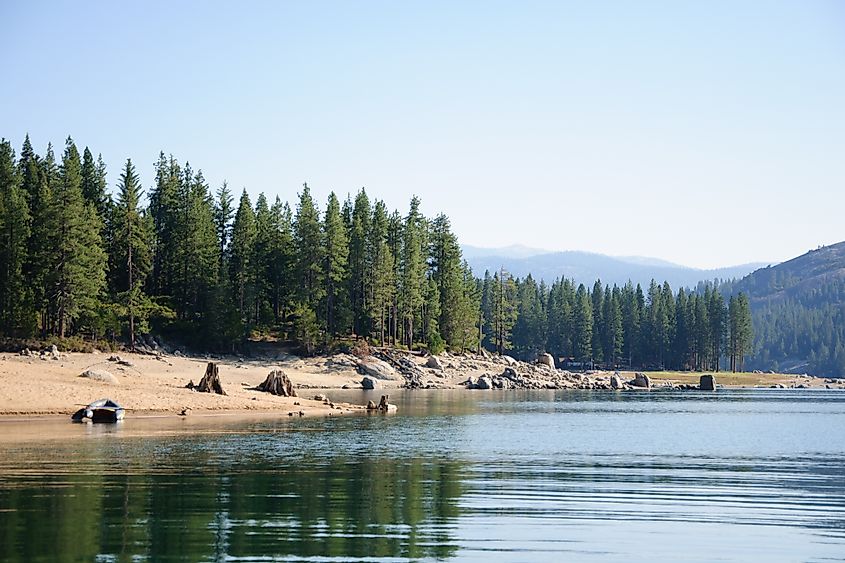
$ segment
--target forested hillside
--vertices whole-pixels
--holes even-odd
[[[817,249],[784,263],[757,271],[738,282],[724,285],[723,290],[726,294],[743,292],[750,296],[755,332],[754,353],[749,359],[748,366],[758,369],[771,369],[800,373],[804,372],[840,377],[845,376],[845,242]]]
[[[582,284],[563,277],[539,285],[531,275],[515,278],[503,270],[474,278],[445,214],[426,219],[415,197],[406,212],[392,211],[362,190],[341,200],[332,192],[323,206],[314,200],[307,185],[302,185],[293,206],[277,197],[272,203],[261,193],[253,204],[245,190],[236,200],[225,183],[213,192],[200,171],[162,152],[154,166],[155,182],[145,190],[130,159],[109,190],[104,162],[86,147],[81,154],[72,139],[67,139],[60,159],[49,145],[43,156],[36,154],[27,136],[18,158],[9,141],[0,141],[0,332],[12,344],[19,338],[106,340],[132,347],[138,334],[152,331],[197,349],[227,351],[243,348],[253,337],[269,334],[294,343],[305,353],[327,350],[361,336],[372,343],[458,352],[479,347],[528,359],[545,350],[581,365],[716,369],[721,365],[740,369],[752,346],[749,299],[742,293],[727,301],[709,285],[691,293],[652,281],[644,292],[639,284]]]

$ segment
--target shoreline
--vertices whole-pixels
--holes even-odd
[[[367,410],[365,405],[334,403],[315,397],[337,392],[362,389],[363,371],[370,373],[375,387],[370,397],[377,402],[380,396],[400,388],[468,390],[485,378],[498,389],[608,389],[612,372],[576,373],[518,361],[513,358],[473,354],[457,355],[445,354],[427,358],[395,350],[380,350],[363,360],[347,354],[301,358],[281,352],[256,358],[237,358],[188,357],[179,354],[155,355],[122,352],[118,355],[92,353],[0,354],[0,421],[36,417],[67,417],[80,408],[105,396],[120,403],[131,417],[177,417],[184,410],[192,416],[226,416],[263,413],[278,416],[326,416]],[[845,380],[833,380],[802,375],[715,372],[717,385],[723,388],[845,388]],[[256,389],[273,369],[281,369],[290,379],[299,397],[279,397]],[[700,372],[647,372],[654,390],[670,387],[697,385]],[[189,381],[199,382],[209,361],[217,364],[225,396],[197,392],[185,387]],[[619,376],[626,383],[633,378],[634,372],[622,371]],[[103,379],[80,377],[86,371],[106,372],[95,374]]]

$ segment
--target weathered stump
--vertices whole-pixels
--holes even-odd
[[[257,386],[259,390],[283,397],[297,397],[297,394],[290,379],[282,370],[272,370],[268,375],[264,382]]]
[[[221,395],[227,395],[220,382],[217,363],[209,362],[207,366],[205,374],[198,385],[194,387],[194,390],[201,392],[214,393]]]
[[[387,412],[388,408],[388,403],[389,395],[382,395],[378,406],[378,410]]]

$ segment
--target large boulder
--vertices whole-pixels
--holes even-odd
[[[426,362],[426,367],[429,368],[439,370],[443,370],[443,366],[441,361],[437,356],[431,355],[433,356],[429,356]]]
[[[119,380],[114,375],[107,371],[95,369],[87,369],[79,376],[81,377],[104,383],[113,384],[119,384]]]
[[[493,383],[491,377],[487,375],[484,375],[479,378],[475,388],[484,390],[493,389]]]
[[[699,386],[700,390],[709,391],[713,391],[716,389],[716,385],[715,376],[711,374],[705,374],[700,377],[700,382]]]
[[[388,363],[376,358],[370,356],[363,359],[358,362],[358,370],[361,374],[370,376],[377,379],[391,380],[396,378],[396,370]]]
[[[543,353],[538,356],[537,361],[538,364],[547,366],[552,369],[556,368],[554,359],[552,355],[548,353]]]
[[[618,373],[618,372],[611,375],[610,380],[610,385],[612,389],[620,389],[623,387],[623,383]]]
[[[361,382],[362,388],[366,390],[371,390],[379,388],[381,385],[378,380],[374,378],[369,376],[364,376]]]
[[[519,377],[516,371],[512,368],[506,367],[503,371],[500,377],[516,381]]]
[[[639,372],[635,374],[635,379],[631,384],[636,387],[647,388],[651,388],[651,381],[648,375]]]
[[[510,356],[506,355],[501,356],[501,358],[504,362],[506,364],[509,366],[514,366],[518,365],[518,361],[514,358]]]

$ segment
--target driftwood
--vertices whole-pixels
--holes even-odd
[[[264,382],[258,386],[258,390],[285,397],[298,397],[291,381],[283,371],[279,370],[272,370],[268,375]]]
[[[188,387],[200,392],[215,393],[221,395],[227,395],[220,382],[217,364],[210,362],[207,366],[205,374],[197,386]]]

